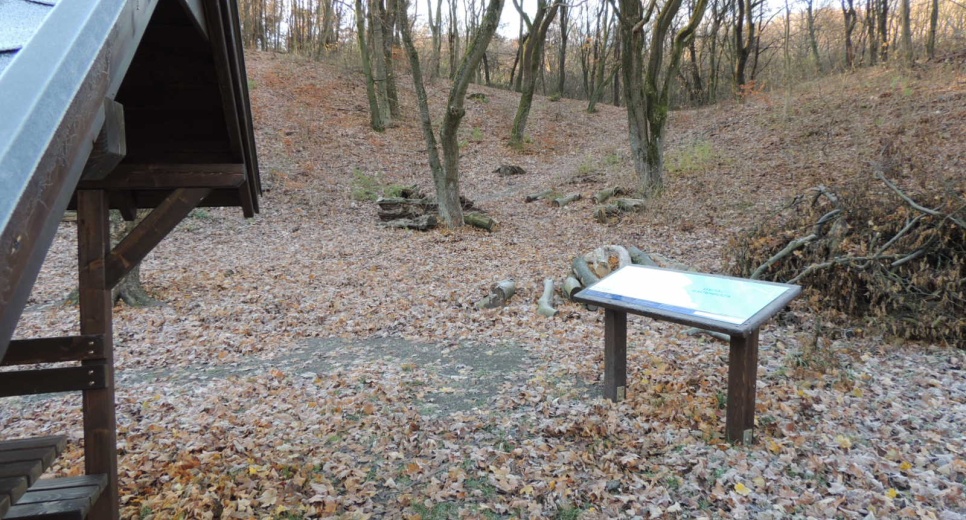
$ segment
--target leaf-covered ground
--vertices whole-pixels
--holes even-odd
[[[595,223],[588,199],[561,209],[522,201],[524,194],[550,188],[585,193],[631,180],[623,111],[608,105],[588,116],[584,102],[537,99],[524,152],[505,147],[517,95],[474,85],[490,101],[469,103],[462,138],[463,192],[503,223],[495,234],[473,229],[419,233],[378,228],[374,203],[352,199],[363,188],[399,184],[431,185],[408,76],[399,77],[404,117],[382,135],[368,130],[364,88],[357,70],[263,54],[249,56],[250,82],[263,181],[262,214],[246,222],[237,209],[197,211],[143,262],[145,286],[165,305],[140,309],[115,308],[122,510],[124,518],[585,518],[966,518],[966,357],[962,351],[883,339],[859,330],[815,332],[813,318],[799,307],[762,330],[757,406],[757,445],[733,448],[723,442],[727,346],[685,334],[679,326],[631,318],[628,400],[616,405],[598,398],[602,364],[602,315],[562,301],[558,318],[546,319],[534,312],[544,277],[562,278],[572,257],[604,244],[636,245],[716,273],[728,263],[720,253],[730,237],[803,188],[864,172],[883,138],[895,139],[919,153],[907,179],[963,175],[966,134],[966,75],[939,67],[910,73],[876,70],[802,86],[790,94],[758,95],[748,103],[675,113],[671,123],[668,190],[645,211],[608,226]],[[63,224],[17,334],[23,337],[75,333],[77,309],[61,304],[76,276],[74,227]],[[0,412],[4,437],[66,432],[73,441],[53,472],[82,473],[79,397],[6,399]],[[506,308],[479,311],[472,307],[492,282],[515,278],[519,291]],[[504,179],[491,172],[502,163],[520,164],[529,174]],[[447,87],[441,82],[429,88],[438,119]]]

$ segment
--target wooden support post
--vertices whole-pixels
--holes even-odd
[[[102,335],[104,339],[104,358],[82,361],[83,366],[100,365],[105,367],[105,388],[83,391],[83,403],[85,467],[87,475],[102,474],[107,476],[108,486],[90,512],[89,518],[93,520],[117,520],[119,516],[113,354],[112,307],[113,303],[111,289],[107,283],[106,262],[110,249],[109,206],[107,193],[103,191],[79,190],[77,195],[80,327],[81,333]]]
[[[749,445],[754,442],[755,399],[757,374],[759,329],[755,329],[745,337],[735,335],[731,336],[729,358],[728,394],[726,424],[726,438],[730,443]]]
[[[623,311],[605,309],[605,338],[604,397],[615,402],[623,401],[626,395],[626,377],[627,313]]]

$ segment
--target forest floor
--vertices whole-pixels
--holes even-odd
[[[605,244],[636,245],[711,272],[726,272],[728,240],[806,188],[865,176],[883,142],[893,142],[910,160],[899,180],[904,186],[941,181],[966,171],[966,73],[945,64],[905,71],[874,69],[802,84],[789,93],[756,93],[748,101],[673,113],[670,123],[667,190],[644,211],[607,226],[595,222],[589,199],[562,208],[522,201],[524,194],[551,188],[588,194],[613,184],[632,185],[624,110],[604,104],[591,116],[584,101],[536,99],[524,151],[506,147],[517,94],[473,85],[489,102],[470,101],[462,130],[462,192],[502,223],[494,234],[471,228],[421,233],[378,228],[375,204],[352,196],[393,184],[431,184],[409,76],[399,75],[403,118],[383,134],[370,131],[360,72],[338,63],[320,64],[256,52],[249,56],[250,85],[264,189],[259,216],[246,221],[237,209],[197,210],[143,262],[143,281],[161,306],[115,309],[121,495],[124,518],[561,518],[966,518],[966,351],[879,337],[860,328],[847,335],[826,329],[816,340],[813,317],[801,303],[762,330],[755,446],[733,447],[722,441],[728,346],[709,339],[685,336],[682,327],[641,318],[629,320],[628,399],[618,405],[598,398],[603,359],[601,314],[561,301],[559,317],[547,319],[534,312],[544,278],[562,279],[573,257]],[[78,330],[77,309],[61,303],[76,277],[74,226],[62,224],[17,336],[69,334]],[[82,473],[80,399],[72,397],[7,399],[0,410],[4,437],[67,432],[72,442],[53,472]],[[515,278],[519,292],[504,309],[477,310],[472,306],[496,280]],[[448,90],[442,80],[429,88],[437,122]],[[525,167],[527,175],[501,178],[492,171],[502,163]]]

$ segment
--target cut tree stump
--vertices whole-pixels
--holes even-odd
[[[578,201],[582,199],[582,195],[579,193],[572,194],[554,199],[553,204],[558,207],[563,207],[573,202]]]
[[[633,263],[629,253],[624,247],[617,245],[604,245],[582,256],[596,276],[602,278],[606,276],[620,268]]]
[[[499,223],[498,221],[489,216],[478,213],[466,213],[464,216],[464,223],[471,226],[487,230],[491,232],[495,230]]]
[[[559,311],[553,307],[554,287],[554,280],[549,278],[544,281],[544,288],[543,293],[538,302],[538,313],[547,317],[554,317]]]
[[[556,194],[556,191],[552,189],[547,190],[534,194],[527,195],[525,198],[525,202],[529,203],[538,200],[542,200],[546,199],[555,198]]]
[[[507,279],[493,284],[490,289],[490,294],[479,301],[475,304],[477,309],[489,309],[503,306],[515,293],[515,282],[511,279]]]
[[[501,165],[492,172],[496,173],[501,176],[509,176],[522,175],[526,174],[526,170],[521,167],[513,165]]]

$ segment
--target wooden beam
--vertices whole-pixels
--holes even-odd
[[[127,149],[123,105],[110,99],[105,99],[103,106],[105,118],[83,170],[81,180],[90,180],[101,179],[110,174],[126,155]]]
[[[193,25],[203,37],[208,38],[207,24],[204,9],[201,0],[179,0],[187,15],[191,20]]]
[[[117,167],[109,177],[100,180],[80,181],[78,189],[98,190],[169,190],[181,188],[210,188],[215,189],[240,187],[246,180],[244,164],[122,164]]]
[[[6,354],[0,366],[4,366],[75,361],[90,359],[100,359],[104,357],[104,350],[105,340],[103,335],[85,335],[83,336],[74,336],[32,339],[21,339],[11,341]]]
[[[169,233],[211,192],[211,188],[181,188],[174,191],[118,244],[105,259],[106,267],[105,280],[109,290],[118,284],[123,277],[142,261],[147,254]]]
[[[4,441],[0,441],[0,452],[26,449],[47,448],[53,449],[56,454],[60,455],[66,447],[66,437],[62,435],[55,435],[51,436],[46,436],[16,439]]]
[[[104,339],[104,354],[102,359],[82,361],[82,370],[100,366],[105,370],[103,388],[85,390],[82,397],[83,413],[85,473],[89,475],[100,474],[107,475],[108,484],[101,499],[94,506],[89,515],[90,520],[119,520],[116,414],[115,407],[113,355],[113,308],[112,287],[108,285],[106,277],[106,261],[110,250],[109,205],[107,193],[103,191],[79,190],[77,194],[80,333],[86,335],[101,335]]]
[[[242,134],[246,155],[245,159],[251,178],[249,187],[252,191],[254,212],[258,212],[258,196],[261,192],[259,169],[254,137],[253,121],[246,69],[241,34],[240,16],[237,2],[224,2],[230,14],[228,22],[231,30],[231,46],[234,50],[236,65],[236,74],[241,95],[238,101],[242,116],[240,130]]]
[[[235,85],[232,77],[233,69],[230,61],[228,40],[231,35],[231,31],[224,23],[226,13],[223,13],[222,0],[204,0],[203,4],[208,25],[209,40],[218,78],[218,83],[224,116],[232,154],[234,160],[243,160],[244,154],[241,132],[241,123],[235,100]]]
[[[123,190],[125,191],[114,191],[109,193],[109,199],[111,207],[119,210],[123,219],[128,222],[135,221],[137,217],[138,207],[131,191]]]
[[[99,389],[106,389],[106,367],[102,364],[96,365],[22,371],[4,372],[3,377],[0,381],[0,397],[4,397]]]

